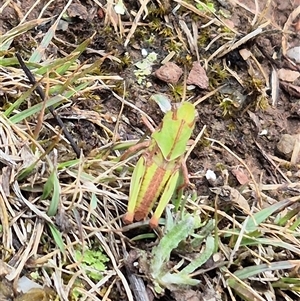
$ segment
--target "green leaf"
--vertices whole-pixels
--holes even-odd
[[[216,12],[216,10],[213,3],[211,2],[207,2],[207,4],[206,4],[202,2],[196,4],[196,8],[201,11],[205,11],[203,12],[208,11],[214,13]]]
[[[59,179],[58,179],[56,171],[54,171],[53,174],[53,191],[51,200],[47,213],[48,216],[55,216],[57,212],[60,200],[60,186]]]
[[[54,240],[56,244],[59,248],[64,255],[65,253],[65,248],[63,240],[61,234],[55,226],[51,224],[48,224],[49,227],[52,234]]]
[[[209,258],[213,255],[215,247],[214,243],[215,241],[213,237],[212,236],[208,236],[206,240],[206,245],[205,249],[198,257],[191,261],[191,263],[187,265],[184,269],[180,271],[179,275],[188,274],[192,273],[193,272],[201,266],[208,261]]]
[[[214,230],[215,226],[215,220],[213,219],[210,220],[208,220],[208,221],[204,226],[203,224],[201,225],[202,227],[200,231],[193,235],[192,234],[193,238],[190,243],[193,249],[198,249],[202,244],[206,237]]]
[[[41,199],[45,199],[49,196],[53,189],[54,183],[54,175],[55,175],[54,171],[52,171],[44,186],[43,193],[41,197]]]
[[[67,71],[68,71],[70,67],[81,54],[85,51],[87,47],[91,42],[95,34],[93,36],[89,38],[84,41],[78,46],[74,49],[70,55],[72,57],[69,61],[69,62],[64,64],[56,70],[58,74],[62,75],[63,74]]]
[[[92,210],[95,210],[96,209],[98,205],[98,201],[99,201],[95,193],[92,193],[90,205]]]
[[[74,62],[74,58],[78,58],[78,52],[74,52],[73,50],[73,52],[65,57],[61,58],[58,58],[49,62],[45,62],[48,63],[44,66],[42,66],[35,71],[34,73],[39,75],[43,75],[48,72],[55,70],[55,71],[60,74],[65,74],[57,72],[57,70],[59,70],[68,64],[69,68],[70,66],[70,62]]]
[[[160,282],[163,286],[168,287],[171,289],[173,284],[182,285],[191,285],[191,286],[199,284],[200,282],[199,280],[193,279],[187,274],[183,274],[179,273],[177,274],[168,272],[160,278]]]
[[[36,166],[36,162],[34,162],[34,163],[24,169],[19,172],[18,177],[18,181],[22,181],[23,179],[27,178],[29,174],[31,174],[33,170],[34,170]]]
[[[268,271],[276,271],[280,270],[291,269],[299,265],[298,261],[296,260],[288,260],[286,261],[282,261],[265,264],[256,265],[248,267],[238,270],[234,273],[235,277],[239,278],[240,280],[244,280],[250,278],[248,277],[253,277],[261,273],[264,273]],[[230,286],[234,278],[229,278],[228,283]]]
[[[255,238],[251,239],[243,238],[241,244],[241,246],[245,246],[260,245],[272,246],[281,248],[285,250],[289,250],[299,255],[300,255],[300,250],[298,247],[283,241],[270,238]]]
[[[194,219],[191,215],[187,215],[166,234],[161,240],[157,246],[153,248],[152,252],[153,258],[151,261],[150,267],[151,271],[155,279],[159,275],[162,268],[164,264],[169,260],[172,250],[176,248],[180,242],[186,238],[191,232],[194,228]]]
[[[82,262],[81,267],[85,270],[87,275],[93,280],[97,281],[101,280],[103,276],[101,272],[105,271],[106,267],[105,263],[109,261],[109,258],[104,254],[102,250],[99,250],[87,249],[83,251],[83,254],[78,250],[75,251],[75,257],[77,261]]]

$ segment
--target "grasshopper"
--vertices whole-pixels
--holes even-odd
[[[159,202],[153,215],[150,221],[150,227],[154,228],[158,226],[158,221],[166,206],[174,194],[189,184],[188,173],[184,158],[187,143],[191,136],[195,125],[196,111],[195,107],[189,102],[183,102],[178,108],[174,108],[166,113],[160,126],[156,130],[149,128],[152,132],[150,141],[145,141],[130,148],[125,152],[121,159],[125,158],[132,152],[145,148],[145,150],[139,159],[133,172],[130,186],[128,208],[123,220],[126,224],[134,222],[133,220],[139,221],[144,219],[149,213],[157,199],[159,198]]]

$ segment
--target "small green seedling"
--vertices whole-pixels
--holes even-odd
[[[178,108],[174,108],[166,113],[159,128],[155,130],[149,125],[151,131],[152,129],[151,139],[136,145],[127,150],[121,159],[127,158],[130,153],[146,148],[144,152],[138,161],[133,173],[131,182],[128,207],[127,212],[124,218],[124,223],[132,223],[134,220],[139,221],[144,219],[149,213],[157,199],[160,198],[156,209],[150,221],[150,225],[153,229],[158,226],[158,221],[164,209],[174,194],[180,191],[189,184],[188,173],[184,158],[187,143],[191,136],[195,125],[196,111],[195,107],[189,102],[183,102]]]

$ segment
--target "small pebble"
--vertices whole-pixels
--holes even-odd
[[[208,89],[209,85],[209,81],[205,71],[203,67],[201,66],[199,62],[194,62],[191,70],[188,76],[187,83],[189,85],[195,85],[199,87],[200,89],[204,89],[204,90]]]
[[[172,62],[167,62],[166,64],[162,66],[157,70],[155,72],[155,76],[161,80],[168,83],[175,84],[179,81],[179,79],[183,73],[182,69],[174,63]]]
[[[277,150],[279,154],[283,157],[288,160],[290,160],[292,155],[295,143],[295,136],[288,134],[283,134],[280,140],[277,144]]]

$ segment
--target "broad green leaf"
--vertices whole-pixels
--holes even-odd
[[[191,232],[194,228],[194,218],[188,214],[187,216],[172,228],[161,240],[157,246],[153,248],[152,252],[153,258],[151,261],[150,268],[155,279],[157,275],[159,275],[164,263],[165,263],[169,260],[171,252],[178,246],[180,242],[186,238]]]
[[[196,285],[200,283],[200,280],[192,279],[188,274],[184,274],[178,273],[179,274],[173,273],[169,273],[169,272],[165,274],[159,279],[161,283],[162,284],[166,287],[171,289],[174,284],[181,286],[184,285],[192,285],[190,286]]]
[[[201,10],[199,11],[205,11],[203,12],[208,11],[214,13],[216,12],[216,10],[214,6],[214,3],[212,2],[208,2],[204,3],[202,2],[198,2],[196,5],[197,9]]]
[[[88,249],[84,250],[82,255],[82,252],[78,250],[75,251],[75,257],[77,261],[81,262],[81,267],[85,270],[87,275],[92,279],[98,281],[102,279],[103,278],[103,274],[101,272],[105,271],[106,267],[105,263],[109,261],[109,259],[102,250],[101,250]]]

